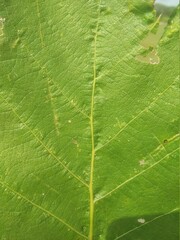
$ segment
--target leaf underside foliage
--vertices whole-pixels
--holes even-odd
[[[178,15],[174,12],[157,44],[147,49],[141,43],[158,24],[152,1],[138,0],[78,0],[54,0],[50,1],[44,0],[25,1],[0,0],[0,227],[0,239],[7,240],[118,240],[140,240],[147,239],[178,240],[178,156],[179,142],[177,105],[179,100],[178,91]],[[157,61],[143,60],[148,51],[154,51]]]

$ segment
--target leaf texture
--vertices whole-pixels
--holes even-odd
[[[0,161],[0,237],[4,240],[87,240],[136,240],[147,239],[178,240],[178,156],[179,144],[178,113],[177,106],[179,102],[178,87],[178,16],[176,12],[170,18],[162,36],[154,48],[159,62],[144,62],[137,59],[145,50],[141,43],[151,31],[157,20],[153,6],[153,1],[137,0],[130,1],[104,0],[75,1],[69,0],[43,0],[25,1],[0,0]]]

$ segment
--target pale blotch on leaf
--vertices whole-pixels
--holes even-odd
[[[145,223],[145,219],[141,218],[137,220],[139,223],[144,224]]]
[[[148,163],[143,159],[139,161],[139,165],[142,166],[144,166]]]
[[[1,17],[0,18],[0,44],[2,44],[4,39],[4,28],[5,18]]]
[[[157,50],[159,42],[164,33],[166,27],[167,27],[169,16],[164,16],[163,9],[159,12],[159,9],[157,12],[157,6],[155,3],[154,7],[156,11],[157,16],[156,20],[152,25],[147,35],[140,43],[144,51],[143,51],[138,55],[136,56],[136,60],[149,64],[155,65],[160,63],[160,59],[158,55],[158,51]]]
[[[4,35],[4,31],[3,30],[4,28],[5,18],[1,17],[0,18],[0,37]]]
[[[155,65],[160,63],[160,59],[158,55],[157,47],[160,40],[164,32],[165,27],[167,26],[167,22],[159,22],[161,17],[160,15],[158,19],[157,18],[156,26],[158,21],[158,29],[156,33],[154,33],[153,34],[152,29],[145,38],[140,43],[144,50],[144,52],[143,52],[137,56],[136,57],[137,60],[141,62],[143,62],[149,64]],[[152,28],[153,30],[153,27]]]

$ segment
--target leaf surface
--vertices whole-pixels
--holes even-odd
[[[0,237],[5,240],[52,240],[116,240],[167,239],[178,240],[178,177],[178,161],[179,137],[177,105],[179,101],[178,88],[178,15],[174,12],[158,41],[148,48],[142,43],[149,33],[159,24],[153,9],[153,1],[135,0],[131,1],[99,0],[81,1],[61,0],[8,1],[0,0],[0,161]]]

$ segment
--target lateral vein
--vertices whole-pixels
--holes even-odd
[[[146,112],[161,98],[163,94],[167,92],[174,83],[175,81],[171,83],[167,88],[162,91],[164,92],[159,93],[157,97],[146,107],[142,110],[135,116],[123,127],[111,138],[103,145],[96,149],[96,151],[98,151],[102,149],[108,145],[118,137],[126,128],[140,116],[145,112]]]
[[[60,222],[70,229],[74,232],[80,236],[85,237],[83,238],[87,239],[87,236],[86,236],[73,227],[64,220],[54,214],[48,210],[37,204],[25,196],[15,190],[9,186],[5,183],[1,181],[0,180],[0,184],[6,188],[15,195],[21,198],[33,206],[39,209],[47,214]]]
[[[113,240],[118,240],[131,233],[140,228],[144,227],[144,226],[153,222],[161,218],[170,214],[179,210],[179,208],[176,208],[164,214],[158,216],[149,221],[148,221],[143,224],[128,231],[118,237],[117,237]]]
[[[49,148],[34,132],[20,116],[17,112],[9,103],[5,98],[0,95],[1,97],[6,103],[10,108],[10,109],[19,120],[21,122],[22,122],[31,134],[36,140],[38,142],[39,142],[42,147],[44,147],[44,148],[47,152],[50,155],[66,170],[67,170],[68,173],[80,182],[85,186],[88,188],[89,187],[87,183],[74,173],[55,155]]]
[[[173,151],[169,153],[162,158],[158,161],[153,164],[137,174],[123,182],[123,183],[120,184],[116,187],[110,191],[106,193],[106,194],[99,198],[95,200],[95,204],[96,203],[109,196],[112,196],[110,195],[119,189],[123,186],[127,184],[128,183],[141,175],[154,167],[160,163],[165,159],[175,152],[180,149],[180,148],[178,148]]]

